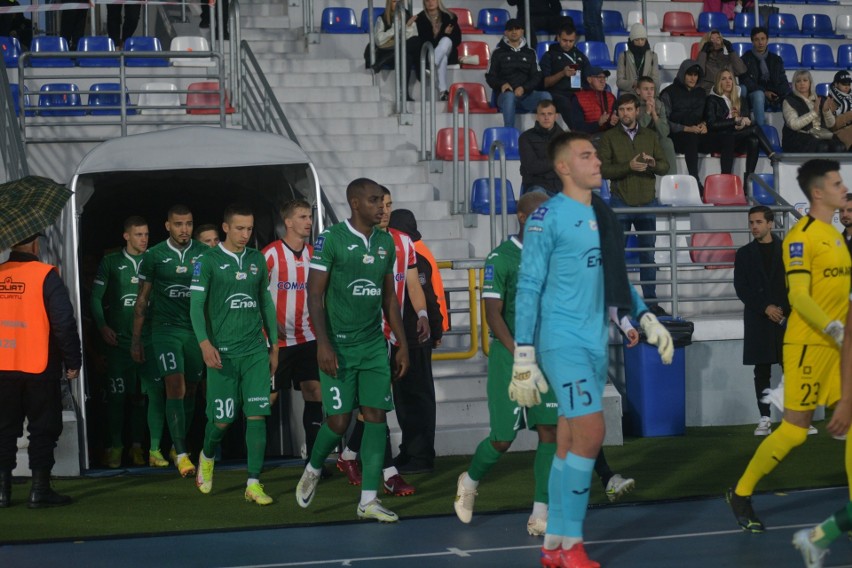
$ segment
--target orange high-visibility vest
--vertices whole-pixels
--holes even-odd
[[[35,374],[42,373],[47,368],[50,326],[44,301],[43,284],[47,275],[55,267],[36,261],[28,262],[7,262],[0,265],[0,371],[14,371]]]
[[[443,283],[437,263],[431,252],[422,240],[419,240],[414,243],[416,253],[426,258],[432,268],[432,272],[431,283],[436,296],[439,307],[443,317],[443,322],[442,327],[443,331],[448,331],[450,327],[450,320],[449,320]]]

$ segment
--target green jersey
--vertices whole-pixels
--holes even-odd
[[[495,299],[503,301],[502,316],[510,332],[514,337],[515,315],[515,298],[523,244],[513,235],[497,247],[486,257],[484,279],[482,294],[483,299]]]
[[[277,325],[275,308],[268,290],[269,277],[265,258],[261,252],[252,248],[245,248],[240,254],[229,251],[220,243],[217,247],[207,248],[197,260],[193,270],[190,301],[193,330],[199,342],[209,339],[224,358],[238,357],[267,351],[267,339],[263,332],[265,327],[272,345],[277,345]]]
[[[369,238],[354,229],[347,220],[325,230],[317,239],[314,245],[314,253],[311,259],[311,269],[327,272],[329,276],[325,297],[326,319],[330,342],[339,345],[360,343],[374,339],[377,334],[382,335],[382,304],[384,280],[386,275],[392,275],[395,261],[395,248],[393,238],[390,234],[374,227]]]
[[[92,299],[92,313],[98,329],[108,325],[116,334],[120,346],[129,348],[139,281],[138,273],[142,255],[132,256],[123,248],[121,251],[108,254],[103,257],[93,284]]]
[[[152,324],[155,328],[163,326],[188,330],[192,330],[189,312],[190,285],[193,277],[193,265],[198,257],[210,247],[192,239],[184,250],[177,249],[168,239],[150,248],[143,256],[138,276],[141,280],[152,284],[149,313]]]

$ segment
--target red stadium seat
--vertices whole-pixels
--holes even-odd
[[[215,81],[208,82],[199,82],[193,83],[188,86],[187,100],[186,101],[188,114],[204,115],[209,114],[219,114],[219,107],[220,101],[219,92],[219,83]],[[225,94],[225,114],[231,114],[236,111],[230,104],[227,94]],[[215,92],[201,92],[203,91],[217,91]],[[214,108],[204,108],[206,107],[216,107]]]
[[[457,90],[463,88],[467,91],[469,99],[469,114],[493,114],[499,111],[489,105],[489,100],[484,86],[480,83],[455,83],[450,86],[448,104],[447,108],[448,112],[452,112]],[[459,112],[463,112],[460,107]]]
[[[458,152],[459,160],[463,160],[463,151],[462,144],[455,144],[456,141],[460,142],[463,135],[463,129],[459,128],[457,132],[456,140],[453,140],[453,128],[443,128],[438,131],[436,145],[436,156],[440,159],[446,161],[452,161],[454,148],[458,145]],[[475,133],[472,129],[468,129],[468,136],[469,156],[471,161],[485,161],[488,157],[480,153]]]
[[[489,46],[486,42],[474,41],[462,41],[457,48],[458,54],[460,60],[461,68],[466,69],[488,69],[490,62],[490,50]],[[466,63],[463,58],[478,56],[478,63]]]
[[[483,31],[475,27],[473,20],[471,10],[464,8],[449,8],[450,11],[457,16],[460,29],[463,34],[483,34]]]
[[[690,59],[697,60],[698,56],[700,52],[700,42],[694,42],[691,47],[690,55]]]
[[[690,12],[671,11],[664,14],[661,31],[668,32],[672,35],[683,36],[700,36],[704,34],[698,31],[694,17]]]
[[[704,264],[706,269],[718,269],[733,268],[736,254],[732,237],[730,233],[696,233],[691,236],[690,247],[731,247],[725,250],[690,250],[690,258],[694,264]]]
[[[715,205],[747,205],[747,200],[743,188],[742,180],[739,176],[731,174],[713,174],[706,177],[705,181],[704,202]]]

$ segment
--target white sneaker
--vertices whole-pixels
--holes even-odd
[[[832,436],[835,440],[842,441],[846,441],[847,437],[846,433],[842,435],[836,436]]]
[[[761,398],[761,402],[775,406],[779,411],[783,412],[784,408],[784,384],[783,379],[775,389],[764,389],[763,394],[765,395]]]
[[[547,519],[538,517],[531,515],[528,520],[527,527],[528,534],[532,536],[542,536],[546,533],[547,525]]]
[[[307,508],[310,504],[315,494],[316,488],[319,481],[319,475],[311,472],[306,468],[296,488],[296,500],[300,507]]]
[[[754,431],[754,436],[768,436],[771,432],[771,421],[770,417],[766,416],[762,416],[759,421],[755,430]]]
[[[810,425],[808,429],[807,435],[814,435],[818,434],[818,429],[816,428],[812,425]]]
[[[610,502],[615,502],[621,499],[625,495],[634,489],[635,485],[634,479],[630,478],[624,478],[619,474],[614,474],[606,485],[606,496]]]
[[[828,550],[819,547],[812,543],[810,539],[811,529],[803,529],[798,531],[793,535],[792,544],[796,548],[802,553],[806,568],[822,568],[824,557],[828,554]]]
[[[359,503],[357,510],[357,516],[361,519],[373,519],[381,522],[390,523],[399,521],[398,515],[382,506],[380,501],[377,497],[362,507]]]
[[[467,472],[463,472],[459,477],[457,483],[457,491],[454,503],[454,509],[460,521],[467,524],[471,522],[477,491],[466,489],[463,484],[463,479]]]

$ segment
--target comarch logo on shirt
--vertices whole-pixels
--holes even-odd
[[[277,289],[282,290],[289,290],[300,291],[306,289],[306,283],[302,282],[278,281],[277,284]]]
[[[374,283],[367,279],[357,279],[349,284],[346,288],[352,288],[352,296],[379,296],[382,294],[382,290]]]
[[[248,295],[243,293],[239,293],[229,296],[224,302],[229,305],[230,309],[236,309],[257,308],[257,302]]]

